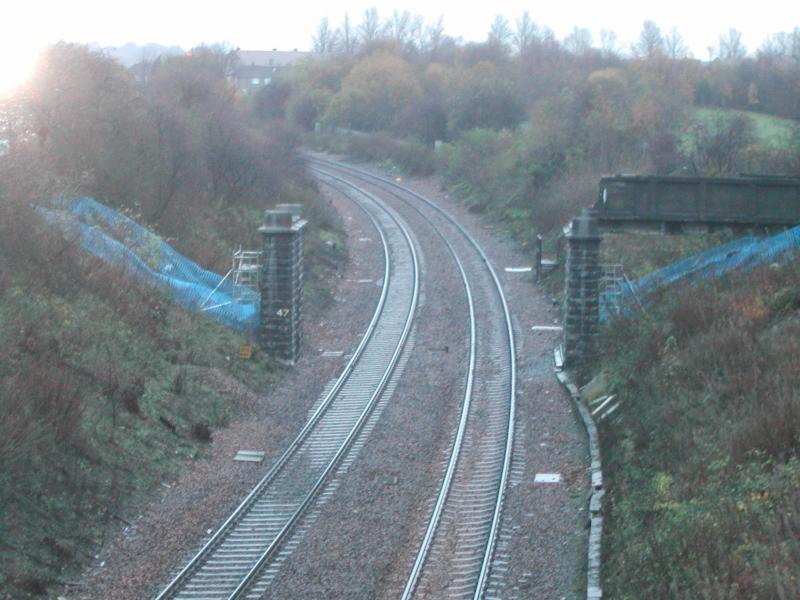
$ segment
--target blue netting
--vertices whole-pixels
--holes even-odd
[[[222,276],[204,269],[179,253],[153,233],[122,214],[90,198],[84,197],[71,202],[64,212],[38,208],[43,215],[76,236],[88,252],[108,263],[121,264],[137,277],[165,291],[171,298],[190,310],[202,310],[216,320],[230,327],[244,331],[256,329],[258,322],[259,294],[245,287],[233,285],[230,277],[222,283]]]
[[[760,265],[791,259],[793,253],[800,249],[800,226],[794,228],[768,238],[745,237],[679,261],[649,274],[634,282],[624,283],[621,292],[621,299],[617,304],[610,291],[602,294],[600,300],[600,320],[607,320],[611,314],[628,314],[639,304],[647,304],[647,295],[680,279],[691,283],[706,280],[713,277],[721,277],[732,270],[744,271]]]

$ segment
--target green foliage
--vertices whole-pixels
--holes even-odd
[[[604,591],[617,598],[661,597],[680,598],[788,598],[800,595],[800,584],[795,576],[800,554],[797,532],[800,525],[800,379],[796,366],[800,326],[796,285],[800,265],[762,267],[750,273],[665,293],[660,302],[637,320],[615,323],[602,365],[622,403],[617,415],[603,422],[604,451],[609,500]]]
[[[411,101],[422,94],[422,89],[417,76],[409,63],[397,56],[389,53],[379,52],[366,57],[355,66],[343,80],[341,89],[332,99],[325,119],[332,124],[366,131],[387,130],[402,109]]]
[[[60,574],[63,562],[81,561],[83,553],[91,552],[114,514],[126,514],[131,503],[178,469],[176,458],[195,456],[199,448],[189,435],[196,423],[223,424],[230,411],[215,390],[203,382],[203,371],[210,367],[232,371],[227,359],[243,341],[210,322],[199,328],[176,308],[165,304],[149,306],[148,290],[137,290],[132,281],[114,281],[130,298],[129,311],[123,302],[111,303],[91,285],[67,299],[46,290],[31,294],[36,284],[22,277],[1,296],[0,339],[3,347],[0,398],[3,413],[0,470],[0,536],[5,540],[0,552],[4,565],[0,589],[15,596],[35,582],[43,587]],[[170,385],[178,369],[185,369],[190,394],[177,395]],[[252,385],[269,379],[269,370],[263,359],[249,368]],[[154,322],[146,317],[148,310],[161,313]],[[163,426],[162,418],[175,425],[175,433]],[[259,368],[265,374],[252,377]],[[245,374],[235,363],[233,370]],[[133,306],[142,302],[141,312]]]
[[[632,281],[677,261],[731,241],[737,237],[732,231],[724,231],[709,233],[671,235],[649,232],[627,231],[619,234],[608,233],[603,235],[603,240],[600,248],[602,261],[610,263],[623,263],[626,274]]]
[[[448,123],[452,138],[457,132],[479,128],[502,129],[515,127],[525,119],[525,108],[515,82],[508,73],[491,63],[480,63],[468,71],[464,71],[463,78],[453,80],[454,88],[450,92],[448,104],[449,114]]]
[[[293,126],[306,131],[310,131],[314,129],[316,123],[320,121],[329,103],[332,96],[331,92],[325,89],[315,89],[310,91],[300,92],[293,94],[288,102],[287,113],[288,122]]]
[[[357,132],[351,132],[340,135],[316,135],[310,140],[317,149],[330,151],[346,155],[357,160],[369,161],[383,164],[387,168],[411,175],[420,176],[431,175],[435,169],[435,156],[431,149],[413,141],[407,140],[395,140],[385,134],[365,134]]]
[[[562,200],[554,208],[550,196],[564,172],[566,157],[554,149],[537,141],[531,131],[516,132],[480,129],[466,132],[459,141],[442,147],[440,161],[443,178],[473,211],[486,212],[503,223],[514,234],[525,242],[531,242],[536,231],[542,232],[557,224],[560,215],[574,208]]]

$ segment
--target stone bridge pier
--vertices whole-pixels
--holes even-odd
[[[600,282],[602,275],[599,253],[601,238],[598,227],[598,219],[592,210],[584,209],[581,215],[573,219],[571,230],[567,238],[568,244],[566,265],[563,343],[563,356],[565,368],[574,368],[587,363],[596,357],[599,320],[599,302]]]
[[[294,365],[299,357],[302,341],[303,265],[303,233],[307,222],[301,218],[301,205],[282,204],[264,212],[264,225],[258,229],[263,237],[263,261],[261,285],[260,325],[258,335],[259,344],[267,354],[288,365]]]

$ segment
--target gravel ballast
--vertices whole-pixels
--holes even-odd
[[[438,489],[463,395],[469,336],[463,288],[446,250],[416,213],[397,203],[393,205],[412,227],[422,254],[422,298],[412,340],[407,347],[404,374],[354,463],[341,477],[337,491],[316,513],[314,524],[274,579],[269,598],[397,598],[403,588]],[[87,573],[78,598],[143,598],[152,596],[219,525],[297,433],[325,385],[338,375],[371,317],[380,288],[373,283],[383,272],[378,237],[359,209],[333,192],[324,193],[342,215],[347,229],[350,261],[336,284],[334,305],[305,323],[305,349],[298,365],[265,395],[254,394],[218,371],[206,374],[231,400],[242,404],[242,416],[215,433],[207,455],[191,463],[185,473],[146,508],[132,526],[113,538]],[[571,410],[570,400],[552,374],[552,353],[559,332],[531,330],[533,325],[557,325],[561,310],[532,282],[532,273],[505,272],[504,267],[532,266],[532,258],[443,193],[434,180],[405,180],[405,184],[447,209],[478,239],[498,273],[508,300],[515,331],[517,358],[517,426],[511,478],[497,552],[498,566],[489,583],[490,598],[577,598],[583,595],[588,483],[585,435]],[[239,448],[266,451],[264,464],[234,463],[231,458]],[[534,483],[536,473],[559,473],[561,483]],[[344,351],[343,357],[321,357],[325,350]]]
[[[426,301],[420,312],[414,353],[405,370],[405,375],[378,427],[332,499],[323,509],[313,528],[276,578],[269,597],[397,598],[402,591],[437,492],[463,393],[463,377],[466,360],[466,315],[452,300],[463,296],[463,288],[450,267],[451,260],[413,211],[393,204],[417,233],[424,259],[423,280]],[[517,340],[517,433],[511,480],[497,555],[504,567],[490,580],[489,597],[516,598],[579,598],[583,593],[587,476],[584,434],[572,412],[570,401],[552,373],[552,350],[558,339],[558,332],[533,332],[532,325],[553,325],[560,313],[532,282],[532,273],[506,273],[503,268],[530,265],[531,258],[447,198],[431,181],[403,181],[454,214],[480,242],[498,272],[508,298]],[[452,344],[449,358],[423,351],[460,329],[463,341]],[[533,483],[536,473],[560,473],[562,484]],[[387,484],[385,474],[392,474],[399,482]]]
[[[205,374],[227,399],[240,407],[228,427],[213,431],[213,441],[199,459],[186,464],[186,470],[174,481],[164,483],[164,491],[140,509],[141,516],[131,518],[132,525],[118,530],[98,553],[98,557],[85,572],[81,587],[69,593],[68,598],[120,600],[153,597],[235,508],[299,431],[326,384],[337,377],[346,362],[345,357],[321,357],[323,351],[344,351],[345,355],[357,345],[373,314],[380,290],[372,281],[383,277],[383,257],[378,236],[364,213],[349,201],[326,193],[326,197],[339,212],[345,225],[350,258],[341,274],[331,282],[334,298],[332,305],[316,314],[308,314],[305,326],[304,349],[296,367],[286,371],[280,383],[265,393],[255,393],[222,372],[215,371]],[[232,461],[240,449],[265,451],[265,458],[262,464]]]

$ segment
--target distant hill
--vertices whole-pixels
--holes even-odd
[[[127,43],[119,47],[105,47],[95,44],[90,44],[90,48],[101,50],[107,55],[115,59],[127,68],[144,61],[151,61],[161,56],[170,56],[184,54],[185,50],[179,46],[165,46],[154,43],[150,43],[142,45],[131,43]]]

